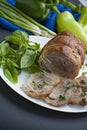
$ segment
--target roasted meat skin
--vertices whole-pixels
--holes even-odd
[[[74,78],[78,75],[80,69],[84,62],[85,56],[85,44],[81,40],[77,38],[71,33],[67,31],[64,32],[59,34],[55,37],[49,41],[48,42],[43,48],[38,62],[39,62],[40,66],[47,71],[60,75],[62,77],[69,78],[73,79]]]

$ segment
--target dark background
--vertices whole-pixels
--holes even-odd
[[[46,108],[41,107],[25,99],[12,90],[0,77],[0,130],[87,130],[87,113],[81,113],[77,114],[67,113],[50,110]],[[11,32],[1,28],[0,26],[0,40],[1,42],[4,38],[6,36],[10,34],[11,34]],[[76,3],[78,2],[74,0],[73,2]]]

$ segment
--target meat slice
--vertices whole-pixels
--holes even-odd
[[[79,87],[74,87],[72,88],[67,90],[66,94],[65,94],[68,99],[68,104],[79,104],[77,105],[81,104],[82,100],[82,95],[81,97],[82,91],[83,90]]]
[[[82,94],[80,95],[82,95],[82,99],[81,104],[86,105],[87,103],[87,76],[81,75],[83,76],[81,76],[75,79],[78,81],[79,85],[80,86],[82,90]]]
[[[59,34],[55,37],[49,41],[48,42],[43,48],[39,59],[39,63],[42,68],[47,71],[49,71],[56,74],[60,75],[61,77],[70,78],[72,79],[76,77],[78,74],[81,67],[84,62],[85,54],[85,45],[81,40],[77,38],[71,33],[67,31],[64,32]]]
[[[81,76],[77,78],[72,80],[73,79],[61,78],[56,75],[49,73],[48,73],[44,71],[44,73],[36,73],[31,75],[27,82],[27,83],[22,86],[22,90],[28,95],[30,96],[30,97],[43,99],[46,103],[50,104],[50,105],[58,107],[61,106],[68,104],[85,105],[87,104],[87,77],[85,76]]]
[[[52,91],[55,86],[55,85],[59,83],[60,79],[59,77],[53,74],[49,73],[48,73],[44,71],[43,73],[36,73],[31,75],[27,82],[27,83],[22,86],[22,90],[28,95],[35,98],[42,98],[49,95]]]
[[[60,106],[68,104],[84,105],[86,105],[87,103],[87,94],[85,94],[83,90],[79,85],[80,85],[77,80],[65,79],[67,78],[63,79],[62,80],[53,90],[45,99],[44,97],[45,102],[51,105],[56,106]]]
[[[68,102],[68,101],[65,97],[65,92],[64,94],[65,90],[65,88],[61,85],[63,84],[58,84],[53,90],[51,93],[50,95],[49,93],[49,97],[48,95],[45,99],[44,97],[45,102],[51,105],[56,106],[61,106],[69,103]]]
[[[71,98],[75,96],[73,95],[79,95],[82,93],[78,94],[80,93],[76,93],[78,92],[73,90],[77,90],[78,82],[77,84],[76,80],[66,79],[67,78],[63,79],[62,80],[56,87],[55,87],[51,93],[50,95],[49,93],[49,96],[43,99],[47,102],[46,103],[50,104],[54,106],[60,106],[71,103],[75,103],[76,105],[76,101],[73,100],[75,99]]]
[[[77,78],[76,79],[81,87],[81,88],[86,89],[87,92],[87,76],[81,75],[83,76],[81,76]]]

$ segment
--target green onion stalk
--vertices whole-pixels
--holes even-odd
[[[56,36],[56,33],[50,30],[44,26],[37,22],[33,19],[25,14],[21,11],[15,7],[11,5],[3,0],[0,0],[0,17],[2,17],[9,21],[10,22],[26,30],[31,32],[36,35],[39,35],[52,38],[52,37]]]

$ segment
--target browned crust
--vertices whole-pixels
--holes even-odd
[[[85,45],[82,40],[79,40],[81,39],[75,37],[73,34],[68,31],[66,31],[64,32],[59,34],[55,37],[49,41],[48,42],[44,47],[42,50],[42,51],[41,55],[39,59],[39,63],[42,68],[46,70],[48,70],[50,69],[45,66],[46,65],[46,61],[44,65],[44,59],[48,58],[49,60],[49,55],[50,57],[51,53],[55,52],[53,53],[58,53],[64,55],[66,59],[66,56],[69,61],[71,60],[72,65],[75,65],[76,65],[76,70],[74,74],[72,75],[71,73],[70,78],[74,78],[75,78],[79,72],[80,69],[84,62],[85,56]],[[69,76],[68,77],[67,75],[65,76],[69,78]],[[72,67],[71,65],[71,70],[72,68]],[[51,62],[51,59],[50,60]]]

